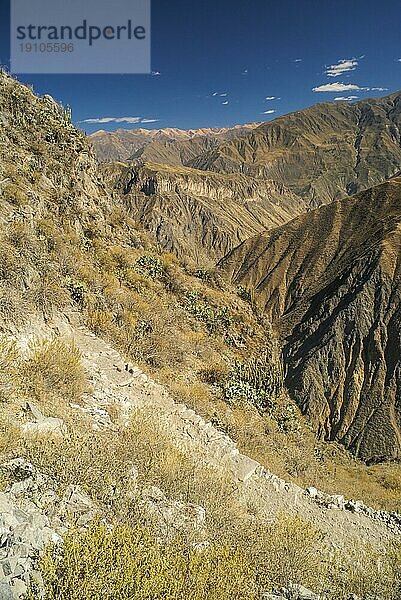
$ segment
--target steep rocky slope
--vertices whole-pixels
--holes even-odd
[[[292,113],[263,124],[245,136],[225,142],[189,162],[189,166],[226,173],[240,173],[261,179],[268,178],[284,184],[296,194],[301,196],[314,207],[354,193],[383,182],[398,172],[401,164],[401,94],[398,92],[383,98],[362,100],[355,103],[339,102],[318,104],[310,108]]]
[[[401,331],[400,326],[401,272],[401,178],[396,178],[352,198],[339,201],[300,217],[268,234],[262,234],[244,242],[222,261],[222,265],[229,273],[233,282],[253,288],[259,302],[279,326],[283,341],[288,385],[301,408],[307,413],[319,434],[327,439],[338,439],[364,459],[399,458],[401,454]]]
[[[255,461],[240,453],[235,443],[229,437],[184,404],[175,402],[170,394],[137,367],[129,363],[112,347],[80,324],[80,314],[71,312],[67,320],[58,317],[46,324],[37,320],[17,335],[18,344],[23,346],[39,332],[46,337],[72,339],[81,353],[83,364],[90,377],[91,385],[81,402],[64,407],[64,428],[73,440],[81,426],[97,431],[92,440],[109,440],[113,445],[119,436],[129,435],[132,415],[143,432],[136,432],[139,438],[143,435],[147,447],[152,448],[151,429],[156,437],[168,440],[171,453],[176,452],[192,465],[191,481],[186,483],[186,501],[169,496],[171,490],[162,490],[144,479],[144,461],[149,472],[164,457],[130,455],[130,462],[123,465],[124,487],[112,486],[107,498],[109,506],[107,518],[111,517],[110,507],[126,496],[126,500],[137,498],[137,510],[143,520],[155,520],[160,535],[169,536],[184,533],[203,545],[216,535],[211,529],[214,515],[209,503],[206,509],[194,502],[197,495],[193,487],[199,472],[203,477],[212,476],[222,494],[229,485],[229,496],[224,500],[235,507],[238,518],[243,520],[241,527],[252,529],[258,523],[266,525],[283,513],[294,515],[314,524],[326,537],[326,543],[330,551],[352,556],[354,546],[368,544],[383,549],[386,543],[397,539],[401,531],[401,514],[373,510],[359,501],[346,500],[343,496],[323,494],[314,488],[304,489],[279,478]],[[32,579],[40,584],[41,576],[37,569],[37,554],[51,541],[60,544],[70,524],[69,518],[74,518],[80,528],[85,528],[104,509],[99,497],[93,497],[84,491],[85,473],[74,470],[76,480],[64,486],[58,485],[57,476],[48,474],[43,456],[38,467],[20,456],[0,464],[0,474],[7,474],[8,487],[0,495],[2,535],[4,540],[0,562],[5,574],[0,583],[0,597],[17,600],[23,595]],[[312,592],[296,593],[295,587],[291,596],[263,595],[269,600],[290,597],[296,600],[319,599]],[[35,413],[30,423],[39,433],[44,426],[45,419],[36,406],[29,404]],[[56,435],[50,442],[52,453],[62,454],[67,442]],[[93,464],[86,467],[93,472],[98,468],[97,449],[91,448]],[[325,591],[330,599],[336,594],[329,586]],[[24,413],[18,417],[22,429],[24,425]],[[109,478],[113,470],[105,466]],[[50,443],[42,438],[44,449]],[[83,450],[86,440],[79,438]],[[120,455],[114,459],[122,463]],[[124,443],[132,444],[128,437]]]
[[[93,143],[99,162],[114,161],[125,161],[133,159],[139,159],[152,162],[162,162],[166,164],[185,165],[189,160],[206,151],[217,146],[220,141],[246,132],[256,127],[259,123],[252,123],[243,125],[238,125],[231,128],[210,128],[183,130],[175,128],[151,129],[118,130],[110,132],[101,130],[88,136]]]
[[[110,189],[117,193],[132,217],[137,220],[154,235],[164,249],[175,252],[180,257],[186,255],[196,259],[207,260],[215,262],[240,242],[256,233],[282,224],[307,210],[306,203],[283,186],[270,180],[258,181],[243,175],[227,175],[150,163],[140,167],[132,167],[119,163],[109,163],[101,166],[101,171]]]

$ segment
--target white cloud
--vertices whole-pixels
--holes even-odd
[[[221,92],[220,97],[227,97],[228,95],[228,93],[222,93]]]
[[[401,62],[401,58],[399,58],[395,60],[398,62]]]
[[[343,59],[338,61],[337,63],[326,68],[326,75],[330,77],[337,77],[347,72],[354,71],[358,66],[358,61],[354,58],[352,59]]]
[[[272,114],[276,112],[276,110],[270,109],[271,110],[264,111],[260,114]]]
[[[131,117],[112,117],[90,118],[79,122],[83,123],[96,124],[119,123],[139,124],[140,123],[151,123],[158,122],[158,119],[152,119],[140,117]]]
[[[214,97],[218,95],[218,92],[213,92],[212,95],[212,97]]]
[[[320,86],[311,89],[315,92],[345,92],[350,91],[367,90],[371,88],[361,87],[355,84],[346,84],[337,82],[335,83],[324,84]]]
[[[153,76],[159,76],[162,74],[158,71],[152,71],[151,74]]]
[[[355,84],[346,84],[338,82],[334,83],[324,84],[317,87],[312,88],[312,91],[317,92],[329,92],[333,93],[337,92],[360,91],[387,91],[389,88],[381,87],[361,87]]]
[[[229,101],[227,100],[221,103],[224,105],[228,105],[229,103]]]
[[[354,96],[352,95],[347,97],[343,96],[342,96],[334,98],[335,101],[350,101],[358,99],[358,96]]]
[[[264,99],[267,101],[278,100],[282,99],[280,97],[270,96],[269,96]]]
[[[303,59],[299,58],[296,59],[295,58],[293,62],[297,63],[302,62]]]
[[[248,73],[248,69],[246,68],[242,71],[242,75],[247,75]]]

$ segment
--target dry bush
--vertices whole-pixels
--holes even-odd
[[[287,587],[291,584],[301,584],[316,592],[320,590],[323,580],[327,577],[328,559],[328,553],[323,534],[316,527],[297,516],[291,516],[282,514],[277,517],[275,522],[260,531],[260,540],[257,546],[255,560],[259,566],[258,573],[259,586],[266,590],[272,586],[278,588],[283,586]]]
[[[58,483],[64,488],[71,484],[80,486],[97,502],[108,504],[112,500],[116,490],[122,483],[127,474],[129,458],[128,453],[128,448],[120,444],[120,439],[115,437],[111,432],[104,433],[91,431],[90,422],[82,419],[78,427],[72,430],[66,438],[43,438],[39,441],[34,438],[26,438],[25,443],[25,454],[41,471],[55,478]]]
[[[81,364],[81,356],[79,350],[72,344],[58,338],[50,339],[35,339],[30,344],[22,368],[22,372],[27,393],[38,399],[49,397],[56,397],[68,400],[75,400],[80,398],[86,386],[86,378],[84,370]]]
[[[120,525],[111,530],[97,520],[84,533],[75,531],[66,536],[62,551],[50,545],[40,563],[40,567],[46,584],[46,599],[51,600],[133,600],[248,600],[256,599],[254,588],[253,568],[241,552],[221,545],[212,545],[201,551],[189,548],[178,539],[169,545],[164,545],[157,541],[151,532],[143,528]],[[39,597],[32,591],[27,595],[30,600]]]
[[[27,322],[34,309],[27,296],[19,289],[10,284],[0,284],[0,330],[9,330],[10,326],[19,326]]]
[[[376,549],[369,545],[356,544],[348,554],[338,552],[332,560],[330,576],[330,592],[336,600],[347,600],[354,594],[357,598],[368,599],[399,600],[401,592],[401,544],[388,545],[384,550]]]
[[[21,385],[20,376],[20,367],[21,363],[20,354],[15,341],[2,335],[0,338],[0,402],[6,402],[12,400],[19,389]]]
[[[15,183],[9,183],[3,192],[3,198],[7,201],[17,206],[22,206],[29,203],[28,197],[20,185],[16,185]]]
[[[228,365],[223,362],[220,362],[211,364],[208,365],[201,369],[198,374],[201,380],[206,383],[212,385],[222,386],[227,378],[229,374],[229,370]]]
[[[207,386],[201,382],[183,377],[178,377],[174,372],[166,377],[166,373],[163,373],[162,382],[163,380],[176,401],[184,403],[187,407],[194,410],[205,419],[213,419],[216,411],[216,405],[219,404],[219,400],[212,396]]]
[[[22,442],[20,430],[16,425],[15,420],[2,408],[0,412],[0,459],[2,460],[8,456],[12,455],[16,455],[22,450]]]
[[[40,245],[30,225],[26,223],[16,221],[16,222],[10,224],[5,234],[5,238],[8,243],[19,251],[24,257],[37,251]]]
[[[115,332],[112,330],[116,328],[113,323],[113,316],[111,312],[107,310],[95,309],[88,312],[87,321],[87,325],[92,331],[98,335],[102,335],[108,339],[115,337]]]
[[[55,310],[59,310],[66,306],[70,303],[70,298],[68,292],[60,286],[58,274],[54,272],[50,272],[38,279],[35,285],[32,285],[29,293],[29,297],[36,310],[42,314],[45,319],[49,318]]]
[[[3,240],[0,243],[0,254],[1,258],[0,265],[0,280],[12,281],[14,285],[20,285],[23,280],[26,271],[26,267],[22,263],[17,251],[12,245]]]

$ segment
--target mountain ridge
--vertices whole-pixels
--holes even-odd
[[[401,407],[398,400],[401,393],[401,346],[400,329],[401,307],[401,178],[398,177],[348,199],[339,200],[303,215],[277,229],[245,241],[219,263],[228,273],[232,282],[254,290],[256,299],[280,330],[287,373],[286,381],[298,404],[307,414],[320,436],[340,441],[362,458],[369,461],[401,457]]]
[[[89,135],[89,139],[93,142],[99,162],[114,160],[129,160],[142,154],[148,145],[153,158],[155,150],[162,146],[165,151],[165,156],[168,160],[170,154],[177,155],[181,152],[185,156],[193,157],[205,150],[218,144],[220,139],[243,133],[258,126],[260,124],[255,122],[229,127],[222,127],[190,129],[186,130],[172,127],[157,129],[140,128],[131,130],[119,129],[112,131],[99,130]],[[176,163],[178,158],[173,158]]]
[[[295,193],[305,198],[314,207],[357,192],[387,180],[397,172],[401,163],[401,116],[401,91],[382,98],[364,99],[354,103],[344,102],[333,102],[319,103],[308,108],[281,116],[263,124],[241,138],[222,142],[218,147],[210,150],[192,160],[188,165],[197,168],[222,172],[240,172],[261,179],[268,177],[283,182]]]
[[[258,232],[285,223],[308,208],[302,198],[297,197],[282,184],[267,180],[260,182],[240,174],[229,175],[203,171],[181,166],[174,167],[152,163],[136,166],[132,166],[121,163],[106,163],[100,166],[100,170],[109,188],[117,194],[133,218],[137,219],[153,234],[164,249],[175,252],[179,256],[203,257],[208,262],[215,262],[241,241]]]

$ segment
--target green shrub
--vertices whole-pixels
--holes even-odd
[[[76,531],[67,535],[61,548],[50,544],[40,562],[40,569],[45,583],[47,600],[251,600],[256,597],[253,588],[253,574],[251,566],[240,552],[224,546],[212,545],[202,550],[189,547],[179,540],[169,545],[161,545],[148,530],[141,528],[134,529],[123,525],[111,529],[96,520],[84,533]],[[27,598],[32,599],[40,597],[33,584]]]
[[[85,296],[87,291],[87,287],[84,282],[75,279],[67,275],[66,280],[66,286],[71,295],[72,299],[82,308],[85,303]]]
[[[245,288],[242,286],[238,286],[237,289],[237,293],[240,298],[245,301],[249,303],[252,303],[254,294],[249,290]]]
[[[135,269],[137,272],[148,277],[152,279],[160,279],[166,276],[166,271],[164,266],[162,262],[159,258],[152,255],[143,255],[137,259]]]
[[[217,333],[226,333],[232,323],[232,319],[227,306],[219,307],[214,307],[196,291],[189,291],[185,297],[185,307],[191,315],[204,324],[210,334]]]
[[[236,361],[233,365],[229,374],[226,380],[222,385],[222,389],[224,397],[229,402],[234,404],[249,403],[255,405],[258,409],[270,411],[274,408],[276,399],[281,395],[283,388],[283,374],[281,364],[278,359],[266,352],[259,357],[253,358],[246,362]]]
[[[212,278],[209,270],[198,268],[200,269],[196,269],[193,273],[194,276],[202,280],[203,282],[210,283]]]
[[[144,318],[139,318],[135,325],[134,331],[136,336],[141,337],[146,336],[153,332],[154,328],[152,324],[151,320]]]

